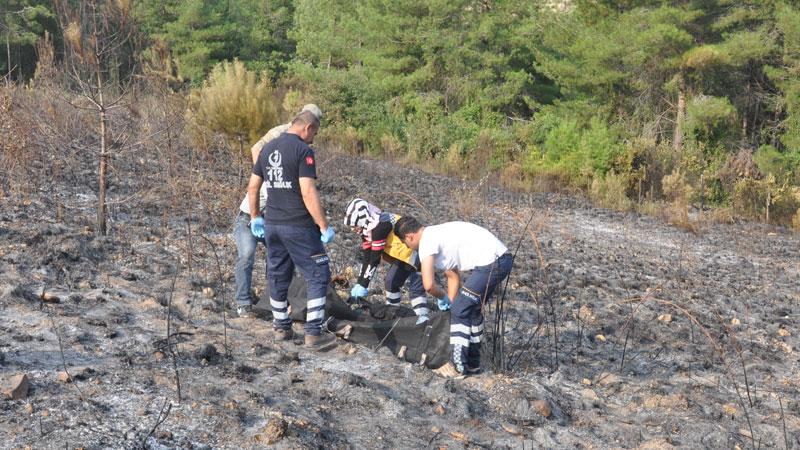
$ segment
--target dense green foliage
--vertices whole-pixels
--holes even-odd
[[[35,45],[47,30],[51,35],[58,35],[55,15],[52,6],[52,1],[44,0],[1,0],[0,5],[0,44],[3,48],[0,52],[0,76],[5,76],[11,71],[12,79],[25,79],[31,77],[35,70],[36,60]]]
[[[144,56],[168,52],[177,65],[178,76],[197,88],[217,64],[237,58],[250,70],[267,73],[277,91],[314,100],[325,109],[326,124],[321,137],[350,150],[407,157],[457,172],[499,171],[521,188],[544,180],[584,191],[603,203],[621,206],[648,197],[746,208],[752,217],[760,216],[768,193],[776,208],[791,211],[798,202],[792,186],[800,186],[800,5],[790,0],[589,0],[520,2],[516,0],[377,0],[313,2],[309,0],[141,0],[133,2]],[[2,16],[13,46],[31,45],[53,19],[47,1],[7,0],[4,12],[34,4],[36,14]]]

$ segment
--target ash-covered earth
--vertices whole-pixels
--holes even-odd
[[[510,193],[495,187],[492,177],[466,182],[387,162],[319,151],[319,186],[337,236],[329,249],[335,273],[349,276],[358,262],[357,237],[344,228],[341,216],[348,200],[357,194],[387,210],[416,215],[424,223],[471,220],[495,232],[516,254],[500,322],[496,305],[488,309],[485,373],[462,380],[443,380],[428,369],[399,360],[384,347],[372,348],[341,341],[335,350],[315,354],[294,343],[274,343],[268,320],[236,318],[232,311],[234,245],[230,230],[243,192],[235,160],[227,165],[208,155],[187,155],[168,161],[154,152],[128,153],[113,160],[111,178],[109,236],[98,237],[95,228],[95,162],[91,155],[73,151],[74,162],[63,164],[56,153],[41,164],[41,181],[0,198],[0,448],[10,448],[329,448],[800,448],[800,237],[785,230],[750,224],[701,224],[698,234],[682,231],[653,218],[598,209],[581,200],[563,195]],[[254,273],[255,291],[264,292],[264,248],[260,248]],[[382,301],[380,277],[371,287],[373,301]]]

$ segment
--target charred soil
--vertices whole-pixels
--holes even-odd
[[[153,153],[128,154],[115,160],[110,191],[110,235],[101,238],[94,232],[94,160],[75,151],[76,161],[60,168],[42,189],[0,198],[0,376],[4,391],[15,375],[26,373],[30,388],[22,399],[0,399],[0,448],[255,448],[270,445],[280,448],[796,448],[800,447],[800,238],[786,231],[750,224],[704,226],[698,233],[686,233],[652,218],[598,209],[576,198],[552,194],[518,194],[493,187],[490,178],[471,183],[385,162],[322,151],[318,154],[321,195],[338,236],[329,249],[334,272],[347,278],[358,261],[358,241],[340,220],[347,201],[357,194],[384,208],[430,223],[469,220],[493,230],[515,254],[514,268],[502,297],[487,308],[486,373],[461,380],[445,380],[423,367],[402,362],[384,348],[369,348],[342,342],[330,352],[310,352],[294,342],[275,342],[269,322],[262,318],[238,319],[232,311],[234,245],[230,230],[242,194],[235,166],[186,157],[180,173]],[[259,248],[254,276],[256,291],[263,292],[264,252]],[[379,278],[371,288],[373,301],[381,301]]]

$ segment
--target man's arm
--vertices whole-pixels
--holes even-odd
[[[432,255],[425,258],[421,261],[421,270],[420,270],[423,282],[423,286],[427,293],[437,298],[441,298],[445,295],[445,291],[436,285],[434,274],[434,256]]]
[[[259,176],[255,174],[251,174],[250,180],[248,184],[248,190],[247,188],[249,208],[251,220],[257,218],[260,211],[259,207],[259,203],[260,195],[259,191],[264,180]]]
[[[316,187],[315,179],[308,177],[299,177],[299,183],[303,201],[306,208],[321,231],[328,229],[328,224],[318,191]]]
[[[448,296],[452,302],[456,297],[460,288],[461,283],[460,280],[460,272],[456,269],[453,269],[445,271],[445,275],[447,279],[447,290]]]
[[[364,287],[368,287],[375,272],[381,260],[382,251],[376,251],[372,249],[371,245],[367,248],[362,248],[362,263],[360,272],[357,283]]]

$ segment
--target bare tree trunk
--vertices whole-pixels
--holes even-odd
[[[99,183],[98,206],[98,213],[97,220],[99,232],[103,235],[107,235],[106,220],[106,184],[107,162],[108,154],[106,150],[106,114],[104,110],[100,110],[99,114],[100,118],[101,148],[99,166]]]
[[[243,154],[243,138],[240,134],[238,137],[239,147],[239,183],[240,187],[243,186],[244,173],[244,169],[245,161]]]
[[[674,151],[678,155],[682,154],[683,144],[683,126],[685,118],[686,98],[686,88],[685,79],[683,73],[679,74],[678,98],[673,144]]]
[[[97,220],[99,233],[104,236],[107,234],[106,219],[107,215],[106,206],[106,184],[107,162],[108,155],[107,148],[107,119],[103,94],[103,84],[99,68],[96,72],[96,77],[98,85],[98,97],[100,129],[100,150],[99,173],[98,213]]]
[[[10,42],[10,37],[8,32],[6,35],[7,64],[7,68],[6,85],[8,86],[10,83],[11,79],[12,67],[11,63]]]

